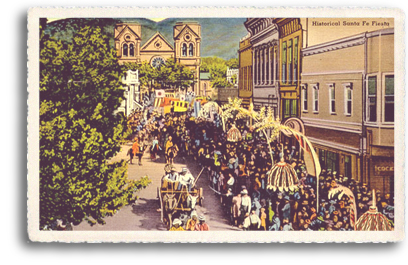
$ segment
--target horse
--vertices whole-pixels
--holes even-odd
[[[174,213],[176,213],[175,207],[176,209],[177,205],[177,201],[176,194],[165,194],[163,197],[163,220],[166,225],[167,225],[168,229],[170,229],[172,225],[172,217]]]

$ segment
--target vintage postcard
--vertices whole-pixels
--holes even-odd
[[[179,8],[100,8],[31,8],[28,14],[28,236],[34,242],[384,242],[401,241],[404,237],[404,78],[404,13],[397,9],[342,8],[213,8],[209,7]]]

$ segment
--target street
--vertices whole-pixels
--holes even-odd
[[[128,179],[138,179],[147,174],[152,182],[147,188],[138,192],[139,198],[135,205],[129,205],[122,208],[113,216],[105,218],[106,224],[102,225],[98,224],[91,226],[85,221],[74,227],[74,231],[167,231],[165,226],[161,221],[161,213],[157,211],[160,207],[157,195],[157,189],[160,185],[161,179],[164,173],[164,158],[162,157],[154,162],[150,160],[148,151],[146,151],[142,160],[142,167],[137,164],[137,158],[133,158],[133,164],[128,164]],[[206,173],[203,173],[197,182],[196,186],[203,188],[204,202],[202,207],[197,206],[197,211],[198,215],[204,215],[211,231],[242,230],[230,225],[226,215],[221,206],[219,197],[209,188],[209,181]],[[182,167],[188,167],[195,178],[201,170],[198,165],[194,160],[189,160],[183,161],[181,157],[176,157],[174,163],[175,166],[179,172]],[[123,145],[120,152],[111,161],[117,161],[121,159],[130,159],[126,155],[127,151],[131,146],[131,142],[126,145]]]

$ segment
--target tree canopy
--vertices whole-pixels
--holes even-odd
[[[227,60],[213,56],[215,57],[206,57],[202,58],[200,69],[201,72],[209,72],[210,76],[211,86],[215,88],[223,88],[232,86],[234,85],[227,81],[227,68],[238,68],[238,59],[234,58]]]
[[[120,81],[122,70],[118,63],[115,50],[109,46],[109,38],[96,26],[83,26],[74,36],[70,42],[61,43],[43,32],[46,21],[42,19],[40,25],[40,217],[40,229],[44,229],[58,219],[77,224],[85,219],[92,223],[104,223],[103,218],[114,213],[123,206],[135,201],[134,191],[147,186],[150,180],[146,177],[134,182],[127,179],[127,165],[125,161],[111,162],[110,160],[120,149],[120,142],[126,130],[126,119],[122,114],[114,115],[114,111],[119,107],[124,95]]]
[[[160,66],[156,68],[152,67],[146,60],[140,64],[136,63],[126,63],[122,66],[124,71],[131,70],[139,70],[139,78],[141,85],[147,87],[151,90],[152,88],[157,89],[180,89],[184,90],[193,85],[195,77],[194,75],[194,71],[183,65],[175,61],[174,58],[168,58],[165,63]]]

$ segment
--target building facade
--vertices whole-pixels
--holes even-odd
[[[252,77],[253,71],[252,61],[253,57],[252,52],[252,45],[250,40],[250,36],[249,34],[240,40],[238,53],[239,59],[239,67],[238,90],[238,96],[242,101],[243,106],[246,106],[252,103],[253,87],[253,81]]]
[[[227,81],[235,87],[238,87],[239,71],[239,69],[229,68],[227,68],[226,77],[227,77]]]
[[[141,25],[134,23],[119,23],[115,25],[114,34],[114,40],[118,58],[120,63],[130,62],[141,63],[145,61],[149,62],[154,67],[158,67],[168,59],[173,58],[178,62],[193,70],[195,78],[193,86],[189,90],[193,91],[198,95],[199,85],[199,73],[201,57],[200,53],[201,33],[201,28],[200,24],[193,22],[185,23],[181,22],[177,22],[173,28],[173,45],[159,32],[156,33],[141,46],[142,38],[141,29]]]
[[[207,97],[208,96],[212,98],[216,98],[216,94],[214,89],[213,89],[211,85],[210,74],[209,72],[201,72],[200,75],[200,82],[199,95]]]
[[[246,42],[246,45],[251,45],[252,55],[252,101],[256,110],[264,106],[272,107],[277,118],[279,115],[279,83],[278,79],[279,43],[279,30],[273,18],[249,18],[243,23],[250,35],[249,40],[250,44]],[[245,95],[249,95],[249,92],[241,92]],[[248,90],[244,91],[250,91],[250,86],[248,86]]]
[[[327,170],[368,185],[384,194],[393,193],[394,187],[394,56],[394,32],[393,28],[371,31],[307,47],[302,50],[303,57],[301,91],[301,118],[305,127],[305,134],[313,144],[317,151],[322,168]]]
[[[294,117],[300,117],[300,91],[301,53],[302,41],[303,39],[302,26],[299,18],[276,18],[274,19],[279,31],[279,60],[278,64],[279,74],[279,93],[280,105],[279,116],[281,120]]]

